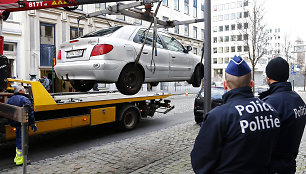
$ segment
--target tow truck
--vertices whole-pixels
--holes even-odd
[[[69,129],[80,127],[100,125],[108,123],[112,123],[120,129],[123,130],[130,130],[135,128],[141,119],[150,116],[152,117],[157,111],[165,114],[175,108],[170,105],[170,100],[164,100],[173,94],[157,93],[139,93],[133,96],[129,96],[116,92],[111,93],[105,92],[69,93],[55,93],[51,94],[44,88],[40,82],[14,79],[7,79],[8,83],[8,90],[13,90],[11,83],[19,83],[25,87],[33,103],[35,120],[38,129],[36,133],[29,129],[29,135],[34,135]],[[16,129],[8,125],[7,118],[0,118],[0,144],[15,138],[15,133]],[[12,93],[0,93],[0,98],[4,103],[0,103],[0,116],[5,116],[11,110],[5,103],[8,99]]]

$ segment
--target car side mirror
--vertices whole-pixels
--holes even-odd
[[[191,46],[187,46],[185,52],[186,53],[187,53],[192,50],[192,47]]]

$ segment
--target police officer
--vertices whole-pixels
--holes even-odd
[[[304,130],[306,119],[306,107],[304,102],[300,96],[296,92],[292,91],[291,83],[287,81],[289,77],[289,65],[285,59],[278,57],[271,60],[266,67],[266,77],[267,83],[270,87],[268,91],[261,93],[259,98],[273,106],[279,113],[279,115],[282,125],[280,134],[275,148],[272,154],[271,169],[271,173],[286,174],[290,174],[295,173],[296,169],[296,162],[295,160],[297,156],[300,143]]]
[[[235,56],[229,63],[225,71],[225,80],[224,87],[229,91],[222,96],[224,104],[215,108],[208,113],[206,119],[203,123],[195,142],[191,155],[191,161],[193,169],[197,174],[229,173],[258,174],[262,174],[267,173],[273,146],[274,138],[278,133],[281,125],[276,111],[268,104],[254,97],[250,86],[252,86],[251,77],[251,69],[244,60],[240,57]]]
[[[32,103],[29,98],[25,93],[26,93],[24,87],[22,86],[16,86],[14,89],[14,95],[8,100],[7,104],[9,104],[21,107],[28,106],[28,118],[29,124],[32,128],[35,133],[37,131],[37,127],[35,124],[35,120],[34,116],[33,107]],[[14,161],[16,164],[17,165],[22,165],[23,163],[23,158],[21,144],[21,124],[17,122],[10,120],[11,127],[12,126],[16,128],[16,155],[14,159]]]

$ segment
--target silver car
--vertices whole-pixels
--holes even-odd
[[[203,76],[203,65],[200,57],[189,52],[192,48],[189,46],[185,47],[178,41],[170,35],[163,33],[158,33],[156,41],[156,50],[152,51],[153,36],[153,32],[149,31],[147,38],[144,37],[148,31],[145,27],[127,25],[129,26],[116,26],[89,33],[79,38],[61,44],[55,68],[58,78],[65,80],[69,80],[74,89],[78,91],[87,91],[91,89],[96,82],[109,83],[115,83],[118,90],[122,93],[128,95],[136,94],[140,89],[143,83],[149,83],[153,86],[157,86],[158,82],[183,81],[187,81],[195,87],[200,87]],[[138,63],[134,63],[137,56],[145,40],[145,45]]]

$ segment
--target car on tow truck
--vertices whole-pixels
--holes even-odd
[[[159,82],[186,81],[196,87],[201,86],[201,80],[204,76],[203,71],[204,66],[201,62],[201,57],[193,54],[189,51],[193,48],[189,46],[185,47],[173,37],[165,33],[157,32],[156,39],[156,49],[152,49],[153,41],[153,31],[149,31],[145,28],[141,26],[136,26],[128,25],[126,26],[116,26],[91,32],[81,37],[61,44],[58,54],[57,63],[55,67],[56,74],[60,79],[69,80],[72,86],[75,90],[84,92],[90,90],[95,83],[116,83],[116,87],[122,94],[129,95],[135,94],[140,90],[143,83],[149,83],[153,86],[157,86]],[[138,63],[135,63],[136,57],[145,41],[145,44]]]

